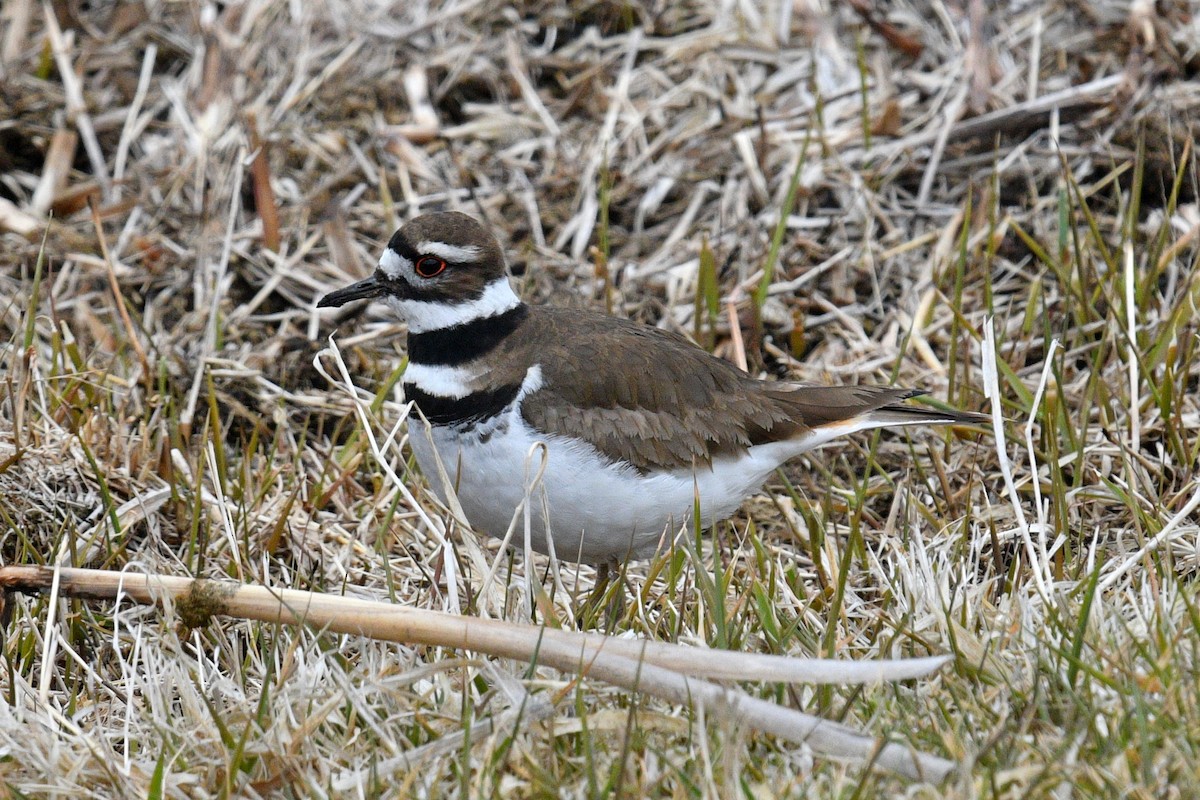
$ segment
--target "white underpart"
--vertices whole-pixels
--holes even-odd
[[[887,426],[900,426],[893,422],[883,423],[872,420],[869,414],[852,418],[842,422],[826,424],[813,429],[805,436],[794,443],[805,445],[796,455],[816,448],[836,438],[864,430]]]
[[[415,246],[418,253],[437,256],[447,261],[459,263],[470,263],[478,259],[482,252],[480,247],[473,245],[461,246],[438,241],[422,241]]]
[[[452,399],[461,399],[472,392],[472,382],[479,377],[479,370],[462,367],[455,367],[440,365],[429,365],[410,362],[404,373],[404,382],[413,384],[424,393]]]
[[[529,427],[519,413],[520,401],[542,385],[541,368],[536,365],[529,369],[516,401],[490,422],[465,431],[442,425],[430,430],[415,422],[410,429],[410,441],[419,464],[439,495],[445,497],[434,455],[435,449],[451,481],[455,481],[458,499],[471,524],[480,532],[502,537],[508,528],[514,513],[525,497],[525,462],[532,446],[539,441],[547,446],[547,462],[542,485],[550,519],[543,517],[541,497],[532,498],[532,543],[535,549],[547,553],[547,530],[553,538],[555,553],[562,558],[598,563],[632,557],[645,558],[668,546],[691,520],[695,498],[699,496],[702,525],[707,526],[732,514],[779,465],[838,436],[881,425],[866,417],[818,429],[799,439],[752,446],[742,455],[716,458],[710,468],[684,469],[642,475],[630,466],[614,464],[585,442],[539,432]]]
[[[518,392],[515,403],[519,405],[522,400],[528,395],[541,389],[544,385],[543,372],[540,364],[534,364],[528,369]]]
[[[383,300],[408,324],[409,333],[417,333],[448,328],[501,314],[519,305],[520,301],[512,289],[506,277],[502,276],[486,286],[481,295],[473,300],[444,302],[415,300],[386,296]]]

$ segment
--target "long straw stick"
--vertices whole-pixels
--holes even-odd
[[[580,674],[681,705],[694,704],[717,716],[732,716],[746,726],[803,744],[828,757],[872,761],[881,767],[912,778],[940,781],[956,766],[953,762],[864,735],[845,726],[783,707],[694,677],[698,674],[730,679],[852,683],[916,677],[943,665],[945,657],[867,663],[735,653],[656,642],[619,639],[599,635],[455,615],[333,595],[179,577],[96,570],[29,566],[0,567],[0,589],[11,592],[49,592],[58,575],[57,591],[65,595],[95,599],[127,598],[143,604],[173,606],[181,619],[191,626],[206,624],[213,615],[232,616],[282,624],[305,624],[321,630],[405,643],[458,648],[545,665],[567,672]]]

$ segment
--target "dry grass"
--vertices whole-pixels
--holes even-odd
[[[61,564],[219,578],[337,593],[487,617],[604,625],[620,633],[742,651],[856,658],[951,654],[955,663],[929,680],[851,688],[743,684],[745,691],[962,763],[940,788],[824,759],[737,721],[508,662],[250,621],[185,628],[173,612],[71,599],[18,601],[4,643],[0,775],[15,795],[746,796],[1195,796],[1200,780],[1199,608],[1200,411],[1197,130],[1200,20],[1186,2],[899,3],[861,14],[854,2],[631,4],[600,2],[500,9],[490,4],[124,4],[91,9],[8,0],[0,16],[0,551],[5,564]],[[593,571],[528,564],[461,529],[424,491],[396,429],[404,336],[381,308],[338,323],[337,349],[356,386],[342,384],[316,297],[366,272],[399,219],[449,206],[488,219],[530,300],[598,307],[688,333],[756,370],[813,381],[907,383],[961,408],[994,408],[1008,420],[1002,442],[947,433],[861,438],[798,463],[696,547],[629,568],[625,617],[578,620]]]

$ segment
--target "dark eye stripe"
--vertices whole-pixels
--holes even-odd
[[[421,256],[409,243],[405,238],[401,236],[399,230],[388,243],[388,247],[399,255],[406,259],[411,263],[415,263]]]

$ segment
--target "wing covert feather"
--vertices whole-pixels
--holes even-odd
[[[805,425],[792,419],[783,402],[764,393],[759,382],[675,334],[631,322],[575,310],[543,307],[538,312],[538,340],[544,357],[532,359],[542,365],[544,387],[523,399],[522,414],[532,426],[549,433],[585,439],[610,459],[628,461],[641,471],[659,468],[674,469],[709,463],[714,456],[739,452],[774,431],[773,439],[801,432]]]
[[[799,436],[814,428],[877,412],[890,414],[900,425],[921,422],[976,422],[978,416],[961,412],[936,412],[901,403],[919,392],[893,387],[865,386],[826,387],[760,381],[706,352],[678,334],[584,310],[540,306],[530,316],[515,348],[524,350],[520,363],[542,365],[543,387],[523,398],[522,415],[529,424],[543,432],[586,440],[608,459],[630,463],[639,471],[686,468],[710,463],[715,457],[740,453],[750,446]]]

